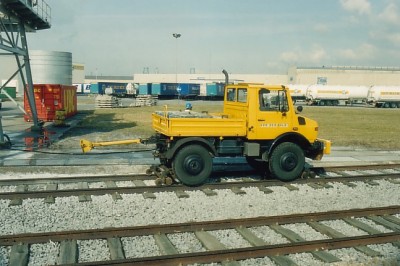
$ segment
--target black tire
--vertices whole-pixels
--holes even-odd
[[[300,177],[304,169],[305,162],[305,158],[303,150],[296,144],[289,142],[285,142],[278,145],[273,151],[270,158],[269,163],[269,169],[272,177],[282,181],[291,181],[296,179]]]
[[[177,178],[184,184],[188,186],[198,186],[204,183],[208,179],[211,174],[212,170],[212,158],[208,150],[202,146],[198,145],[189,145],[182,148],[177,154],[173,160],[172,165],[174,171]]]

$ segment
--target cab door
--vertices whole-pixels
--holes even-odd
[[[258,99],[258,107],[256,110],[256,114],[252,122],[252,127],[251,134],[248,135],[249,139],[266,140],[271,140],[287,132],[292,131],[292,120],[291,111],[290,113],[288,104],[286,91],[284,90],[260,88],[257,95]]]

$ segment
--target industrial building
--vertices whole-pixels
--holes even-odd
[[[83,63],[73,63],[73,58],[71,53],[67,52],[31,50],[30,55],[32,70],[33,83],[48,83],[69,85],[76,84],[94,84],[100,82],[129,83],[139,84],[160,83],[169,84],[200,84],[200,95],[206,94],[206,84],[215,83],[224,83],[224,77],[223,73],[193,74],[173,73],[169,74],[135,73],[131,76],[91,75],[86,75],[85,66]],[[249,82],[269,84],[312,84],[335,85],[362,86],[371,86],[375,85],[386,86],[400,86],[400,67],[359,67],[355,66],[309,67],[299,67],[293,66],[288,69],[287,73],[277,74],[251,74],[229,73],[231,82]],[[15,59],[11,56],[2,56],[0,63],[0,81],[4,83],[15,69]],[[18,76],[16,79],[10,82],[10,86],[15,86],[17,95],[21,95],[23,91],[22,82]]]

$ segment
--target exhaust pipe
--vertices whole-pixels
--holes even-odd
[[[228,85],[229,83],[229,76],[228,72],[224,69],[223,68],[222,72],[225,76],[225,85]]]

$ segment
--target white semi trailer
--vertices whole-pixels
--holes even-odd
[[[341,103],[346,104],[362,103],[366,103],[369,87],[365,86],[344,86],[338,85],[334,86],[328,85],[320,85],[316,84],[308,87],[306,97],[307,103],[310,105],[331,106],[335,106]]]
[[[390,108],[400,108],[400,85],[399,87],[395,86],[372,86],[369,91],[368,93],[367,100],[368,103],[377,107]]]

